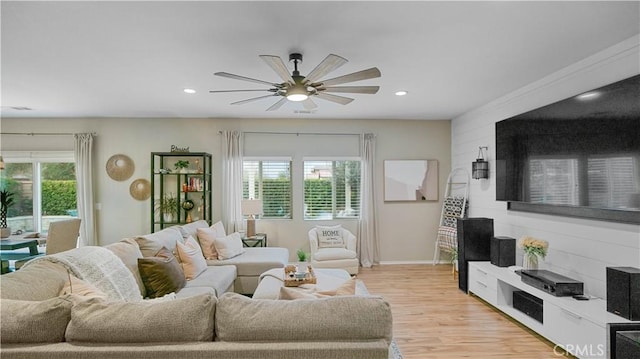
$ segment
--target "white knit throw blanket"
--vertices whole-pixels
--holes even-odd
[[[141,295],[136,281],[133,275],[120,259],[112,252],[108,249],[96,246],[86,246],[63,252],[36,258],[24,264],[23,268],[39,261],[48,261],[61,264],[78,278],[85,281],[99,289],[107,295],[111,300],[139,301],[143,299]]]

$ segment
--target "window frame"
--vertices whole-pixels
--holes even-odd
[[[361,217],[361,208],[362,194],[360,188],[358,191],[357,210],[356,208],[357,215],[353,216],[339,215],[337,199],[337,184],[334,175],[336,171],[336,162],[345,162],[349,161],[358,162],[360,170],[357,175],[360,181],[361,180],[362,174],[362,157],[347,156],[343,157],[327,156],[328,157],[302,157],[302,197],[303,209],[302,218],[306,221],[319,221],[342,220],[359,220]],[[331,218],[315,217],[310,217],[306,215],[306,191],[305,187],[306,165],[307,162],[331,162]]]
[[[42,198],[42,163],[75,163],[75,156],[73,151],[3,151],[3,159],[5,163],[32,163],[33,199],[32,211],[33,221],[33,227],[36,232],[46,232],[47,228],[42,227],[43,222],[42,207],[43,209]]]
[[[243,157],[243,195],[242,199],[250,199],[251,195],[251,191],[248,188],[248,196],[245,197],[244,192],[245,162],[253,161],[254,162],[258,162],[258,168],[259,180],[257,181],[258,185],[258,191],[257,195],[251,199],[263,199],[264,195],[264,180],[263,175],[264,171],[263,162],[288,162],[289,197],[288,206],[288,216],[266,216],[263,214],[255,217],[262,219],[277,220],[289,220],[293,219],[293,178],[292,174],[293,166],[293,161],[291,157],[276,157],[268,156],[270,157],[254,156]],[[263,201],[263,213],[265,208],[264,199]]]

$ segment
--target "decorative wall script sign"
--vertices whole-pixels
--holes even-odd
[[[171,145],[171,149],[170,152],[190,152],[189,147],[179,147],[175,145]]]

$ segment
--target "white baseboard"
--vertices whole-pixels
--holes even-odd
[[[424,260],[420,261],[380,261],[379,264],[382,265],[398,265],[419,264],[434,264],[433,260]],[[435,264],[452,264],[448,261],[438,261]]]

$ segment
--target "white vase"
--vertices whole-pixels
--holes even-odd
[[[529,254],[525,252],[523,258],[523,269],[528,270],[534,270],[538,269],[538,256],[535,254]]]
[[[169,222],[167,223],[173,222],[173,214],[169,213],[167,213],[163,214],[164,223],[165,222]]]

